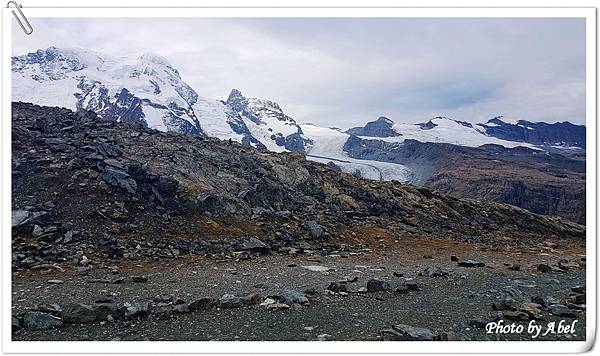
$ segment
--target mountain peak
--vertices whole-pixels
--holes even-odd
[[[346,133],[353,135],[359,136],[372,137],[389,137],[398,136],[402,135],[393,129],[394,122],[388,118],[383,116],[379,116],[375,121],[368,122],[364,127],[356,127],[348,129]]]

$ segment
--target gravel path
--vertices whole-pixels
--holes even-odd
[[[118,274],[113,274],[106,268],[95,268],[82,274],[71,270],[46,274],[25,272],[13,273],[13,313],[19,313],[37,304],[75,302],[91,304],[101,295],[112,294],[116,302],[153,300],[156,296],[174,296],[190,302],[201,297],[219,297],[227,293],[242,296],[255,292],[265,296],[287,289],[300,291],[313,290],[313,294],[307,294],[311,304],[284,310],[269,310],[256,304],[234,309],[215,309],[174,316],[166,321],[151,316],[145,319],[65,326],[57,329],[39,331],[21,330],[13,334],[13,340],[380,340],[380,331],[397,324],[404,324],[431,329],[435,334],[446,333],[451,340],[530,340],[530,335],[487,335],[483,329],[468,325],[470,320],[497,315],[490,305],[504,298],[506,290],[515,295],[515,299],[530,301],[533,296],[549,295],[563,301],[572,286],[585,285],[585,269],[570,269],[565,272],[540,273],[535,266],[539,263],[554,265],[562,258],[580,262],[582,256],[571,251],[567,254],[527,253],[484,251],[472,246],[449,242],[437,242],[411,246],[400,246],[363,255],[339,256],[302,255],[297,257],[283,256],[261,256],[248,260],[220,260],[213,258],[182,258],[170,261],[121,263]],[[372,277],[386,281],[394,287],[407,281],[420,282],[423,290],[402,294],[393,291],[358,293]],[[585,313],[580,313],[574,334],[550,335],[535,340],[583,340],[585,336]],[[349,293],[345,295],[327,293],[326,289],[331,282],[354,279],[357,281],[346,283]],[[451,254],[463,259],[472,258],[484,262],[487,267],[465,268],[450,259]],[[450,274],[447,278],[433,278],[419,275],[426,267],[439,267]],[[563,320],[570,323],[575,319],[554,317],[545,310],[539,324]],[[91,283],[94,279],[113,279],[126,276],[121,284]],[[136,283],[127,278],[136,275],[148,276],[148,282]],[[305,266],[319,266],[331,268],[328,272],[312,271]],[[504,264],[521,264],[520,272],[511,270]],[[62,279],[63,284],[49,284],[48,280]]]

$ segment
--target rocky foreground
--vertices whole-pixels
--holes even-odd
[[[94,114],[13,102],[12,216],[14,340],[86,339],[251,340],[491,339],[480,330],[483,321],[501,318],[520,321],[565,318],[580,320],[576,333],[555,338],[582,339],[585,319],[585,227],[559,218],[538,215],[507,205],[457,199],[397,182],[373,182],[339,172],[333,167],[308,161],[300,153],[275,154],[239,144],[189,135],[157,132],[140,126],[101,121]]]

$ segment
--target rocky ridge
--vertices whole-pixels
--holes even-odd
[[[298,153],[274,153],[255,149],[246,145],[198,136],[156,131],[134,124],[99,121],[93,112],[44,107],[21,103],[13,103],[12,147],[13,268],[26,268],[73,260],[83,269],[92,259],[109,259],[172,258],[182,254],[205,254],[228,252],[274,252],[292,253],[317,249],[363,249],[371,236],[430,236],[475,242],[527,244],[546,239],[585,239],[585,227],[559,218],[541,216],[513,206],[452,198],[429,190],[395,182],[374,182],[342,173],[326,165],[308,161]]]

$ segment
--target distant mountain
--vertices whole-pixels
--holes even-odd
[[[524,142],[536,145],[582,147],[586,147],[586,128],[582,125],[575,125],[569,122],[560,122],[551,124],[542,122],[532,122],[524,120],[520,120],[515,123],[509,123],[502,120],[502,116],[498,116],[482,124],[476,124],[484,129],[486,134],[495,137],[505,140],[520,142]]]
[[[382,116],[376,120],[368,123],[363,127],[355,127],[347,130],[346,132],[351,135],[373,137],[389,137],[400,136],[401,134],[397,132],[393,129],[394,122],[387,118]]]
[[[240,91],[234,89],[226,101],[199,96],[195,90],[182,80],[179,73],[165,58],[150,52],[136,57],[113,58],[91,51],[80,49],[63,49],[52,47],[25,55],[12,57],[13,88],[13,101],[29,102],[49,106],[65,107],[73,110],[82,109],[94,111],[105,121],[139,122],[147,127],[159,130],[204,135],[226,139],[230,139],[257,147],[277,151],[287,150],[304,152],[310,142],[293,119],[285,114],[278,104],[268,100],[244,97]]]

